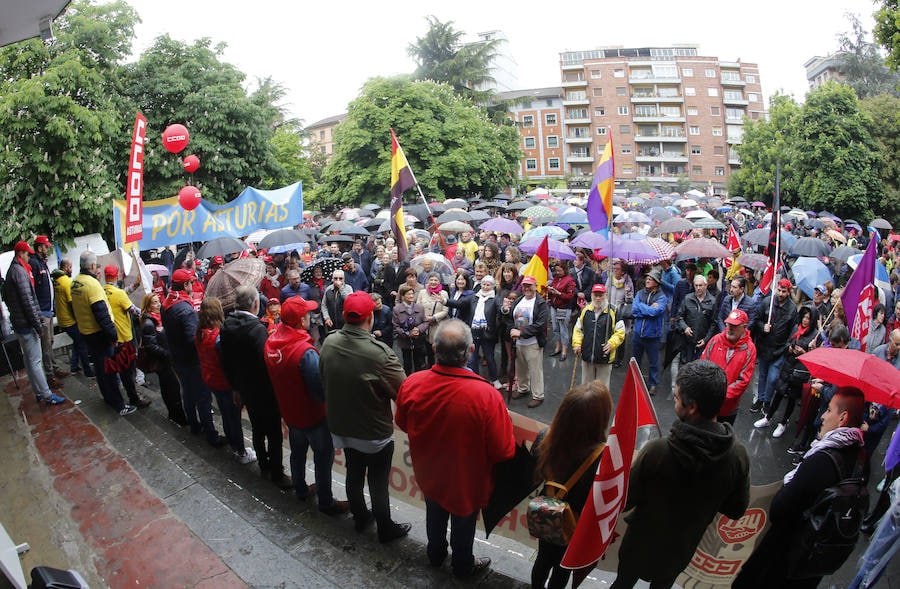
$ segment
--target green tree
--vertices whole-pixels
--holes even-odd
[[[900,227],[900,97],[883,94],[860,101],[860,108],[874,123],[869,129],[872,137],[879,146],[881,158],[880,177],[884,188],[880,202],[876,199],[873,205],[875,216],[884,217],[896,227]]]
[[[875,39],[888,53],[886,62],[890,69],[896,71],[900,65],[900,7],[899,0],[880,0],[881,8],[874,13],[875,25],[873,33]]]
[[[456,93],[478,104],[486,104],[493,101],[494,92],[488,88],[496,84],[492,73],[493,63],[498,54],[501,40],[493,40],[464,44],[460,41],[464,33],[455,29],[452,21],[444,23],[432,15],[426,18],[430,27],[424,37],[417,37],[416,41],[408,46],[408,53],[416,62],[417,68],[413,75],[415,80],[421,81],[426,80],[448,83]]]
[[[860,98],[864,98],[884,93],[896,95],[900,76],[888,68],[877,44],[868,41],[868,32],[864,30],[858,18],[854,15],[849,15],[852,32],[842,34],[839,38],[840,44],[840,72],[844,78],[844,82],[851,86]]]
[[[870,134],[873,122],[860,108],[856,95],[849,86],[830,82],[809,93],[799,118],[793,150],[793,167],[800,205],[807,209],[817,210],[827,208],[841,217],[851,217],[869,221],[882,195],[882,183],[880,177],[881,159],[878,146]]]
[[[304,134],[298,124],[285,123],[278,127],[271,140],[275,158],[278,164],[279,173],[267,177],[263,179],[261,186],[267,189],[278,188],[298,181],[302,181],[304,189],[312,188],[314,181],[313,173],[308,155],[304,146]]]
[[[274,178],[283,173],[275,156],[271,142],[277,124],[283,121],[283,111],[272,102],[280,97],[279,89],[269,81],[262,81],[259,91],[249,97],[242,85],[246,76],[232,65],[221,61],[223,44],[212,47],[211,39],[205,38],[188,45],[163,35],[133,64],[126,67],[123,79],[123,96],[131,111],[140,109],[148,117],[148,143],[145,158],[145,201],[175,195],[188,181],[181,164],[183,155],[194,152],[201,160],[201,167],[193,176],[193,183],[200,188],[204,198],[216,202],[225,202],[234,198],[247,186],[259,186],[265,178]],[[159,136],[168,124],[181,123],[189,129],[191,140],[186,152],[174,156],[162,148]]]
[[[736,147],[742,165],[730,177],[727,184],[729,193],[735,195],[741,195],[751,200],[764,200],[771,203],[775,187],[776,163],[781,165],[781,199],[784,204],[797,204],[797,184],[793,169],[794,145],[796,141],[797,129],[801,108],[790,96],[776,94],[770,98],[769,118],[745,122],[742,143]]]
[[[5,146],[0,152],[0,183],[5,195],[0,201],[0,241],[8,245],[38,233],[50,234],[57,241],[69,242],[82,233],[102,231],[111,236],[111,199],[124,193],[124,169],[127,164],[127,155],[118,159],[117,170],[109,140],[120,132],[120,115],[113,100],[118,84],[117,65],[128,55],[135,25],[139,20],[134,10],[122,0],[98,6],[85,2],[73,2],[56,25],[57,39],[48,45],[35,38],[0,49],[0,141]]]
[[[411,82],[405,77],[373,78],[367,82],[358,98],[349,105],[348,118],[335,130],[335,152],[323,175],[323,181],[317,192],[323,204],[358,204],[363,200],[387,204],[389,198],[390,184],[390,127],[395,129],[413,171],[427,197],[438,198],[478,194],[493,195],[516,181],[515,173],[521,156],[518,133],[514,127],[493,125],[487,118],[484,110],[455,95],[449,85],[430,82]]]

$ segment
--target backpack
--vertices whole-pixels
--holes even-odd
[[[603,451],[605,444],[598,447],[563,485],[552,481],[546,481],[544,488],[544,493],[535,497],[530,500],[527,511],[527,520],[529,532],[532,536],[555,545],[566,546],[574,533],[577,522],[570,505],[564,499],[569,490],[583,475],[587,469]]]
[[[788,555],[788,578],[799,579],[831,575],[840,568],[853,551],[858,538],[862,521],[868,510],[869,499],[865,481],[862,476],[865,459],[865,450],[861,447],[850,477],[841,479],[833,485],[824,489],[810,508],[804,511],[797,534],[791,544]],[[841,478],[845,471],[839,463],[839,455],[826,451]]]

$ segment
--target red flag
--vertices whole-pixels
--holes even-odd
[[[521,276],[531,276],[535,278],[537,289],[541,292],[545,292],[547,288],[549,276],[549,253],[548,236],[544,236],[535,253],[525,267],[521,271]]]
[[[656,424],[655,416],[646,394],[646,390],[637,362],[632,358],[605,450],[602,456],[594,482],[571,541],[561,563],[563,567],[571,569],[582,569],[593,566],[603,555],[613,538],[615,526],[627,498],[628,482],[635,446],[638,426]]]
[[[731,253],[741,249],[741,247],[738,235],[733,224],[729,224],[729,232],[726,247]],[[730,269],[733,263],[733,258],[724,258],[723,262],[725,269]]]
[[[126,198],[126,224],[124,240],[125,244],[142,240],[142,211],[144,156],[147,119],[139,110],[136,114],[132,137],[132,142],[129,163]]]

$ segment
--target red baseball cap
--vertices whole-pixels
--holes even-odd
[[[20,241],[15,244],[14,249],[15,252],[19,252],[24,251],[30,254],[34,254],[33,250],[26,241]]]
[[[180,268],[173,272],[172,277],[172,283],[184,283],[195,279],[195,273],[191,270]]]
[[[104,269],[104,275],[107,277],[112,277],[114,278],[118,276],[119,270],[117,266],[113,265],[107,265]]]
[[[375,304],[370,295],[363,291],[354,291],[344,300],[343,314],[345,321],[352,323],[359,323],[373,312],[375,308]]]
[[[522,280],[522,284],[536,285],[537,283],[536,278],[533,276],[524,276]]]
[[[592,293],[606,293],[607,289],[604,284],[594,284],[591,290]]]
[[[224,260],[223,256],[219,255],[217,255],[212,259],[213,264],[218,265],[220,266],[224,264]]]
[[[38,235],[35,239],[34,244],[37,245],[51,245],[51,243],[49,239],[46,235]]]
[[[777,285],[782,288],[789,289],[792,287],[791,281],[785,278],[782,278],[782,279],[778,281]]]
[[[748,316],[746,312],[740,309],[736,309],[731,311],[725,321],[726,324],[735,325],[745,325],[749,322]]]
[[[281,321],[291,327],[297,328],[300,327],[302,318],[310,312],[318,308],[318,303],[314,301],[308,301],[298,296],[293,296],[284,301],[281,306],[281,313],[280,315]],[[349,296],[345,304],[345,313],[346,311],[346,303],[350,301]]]

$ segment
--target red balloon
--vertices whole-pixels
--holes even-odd
[[[184,169],[189,173],[194,173],[200,166],[200,162],[199,158],[195,155],[189,155],[183,159],[183,163]]]
[[[198,207],[202,199],[200,191],[197,187],[188,185],[180,190],[178,196],[180,205],[186,210],[190,211]]]
[[[180,124],[172,124],[165,129],[162,135],[162,140],[164,148],[168,151],[176,154],[181,152],[187,147],[189,140],[189,134],[187,128]]]

